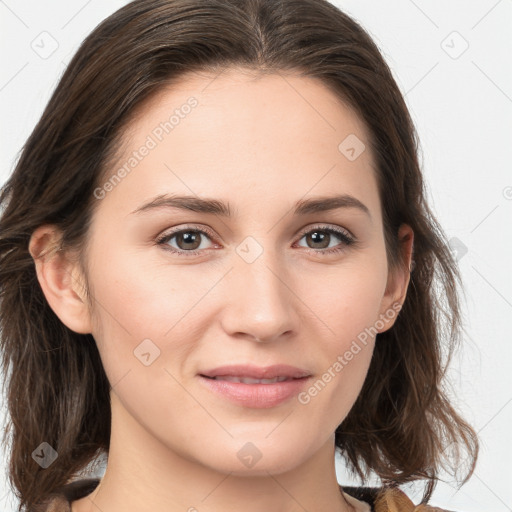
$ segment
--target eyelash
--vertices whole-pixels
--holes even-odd
[[[300,233],[299,241],[304,237],[304,236],[317,231],[333,234],[340,238],[345,246],[327,249],[317,249],[305,248],[309,251],[312,251],[320,255],[331,255],[339,253],[346,250],[348,246],[353,246],[357,244],[357,240],[344,230],[323,225],[319,225]],[[165,244],[180,233],[193,232],[197,232],[205,235],[210,238],[214,238],[214,235],[210,231],[203,228],[185,228],[161,235],[155,240],[156,244],[163,247],[163,249],[180,256],[199,255],[200,253],[205,251],[205,249],[184,251],[186,250],[177,250]]]

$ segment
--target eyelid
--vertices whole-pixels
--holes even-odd
[[[161,234],[156,237],[155,242],[158,244],[163,244],[164,241],[169,239],[173,237],[173,236],[182,232],[191,231],[196,231],[208,235],[210,239],[215,239],[216,237],[215,233],[210,229],[204,226],[199,227],[198,225],[189,224],[185,224],[177,229],[172,228],[168,231],[165,231]],[[194,253],[194,251],[185,251],[183,252]]]
[[[347,235],[349,238],[355,239],[354,235],[348,230],[340,226],[319,223],[317,224],[309,225],[298,232],[297,236],[301,237],[315,229],[322,230],[326,230],[331,229]],[[215,238],[216,236],[213,231],[208,228],[203,226],[199,227],[196,225],[191,224],[191,225],[186,224],[178,229],[170,231],[165,232],[158,236],[156,240],[161,240],[173,234],[188,230],[196,230],[208,234],[211,238]]]
[[[355,236],[347,229],[340,226],[321,223],[310,225],[299,232],[297,235],[301,237],[315,230],[315,229],[320,230],[324,230],[329,231],[331,230],[339,234],[342,234],[351,239],[355,241]]]

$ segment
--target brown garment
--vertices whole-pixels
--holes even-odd
[[[340,486],[340,490],[360,501],[367,503],[369,505],[371,512],[451,512],[443,509],[426,505],[421,505],[415,506],[405,493],[397,488],[359,487],[354,487]],[[76,481],[68,484],[55,491],[50,498],[40,505],[32,509],[30,512],[71,512],[71,502],[87,496],[96,488],[100,481],[98,478],[89,478]]]

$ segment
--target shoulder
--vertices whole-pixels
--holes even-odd
[[[371,512],[455,512],[425,504],[415,505],[403,491],[396,487],[364,487],[340,486],[343,492],[359,500],[369,504]]]
[[[42,503],[32,508],[29,512],[71,512],[71,502],[84,497],[91,493],[100,483],[100,478],[88,478],[79,480],[66,484],[52,492],[52,494]]]

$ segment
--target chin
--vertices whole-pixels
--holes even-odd
[[[240,441],[232,440],[229,446],[224,445],[219,452],[210,452],[207,462],[205,458],[205,453],[201,454],[202,463],[222,473],[230,473],[237,476],[268,476],[268,474],[279,474],[292,470],[307,458],[307,454],[303,452],[304,444],[299,441],[295,444],[282,442],[277,436],[272,441],[263,437],[254,439],[254,441]]]

